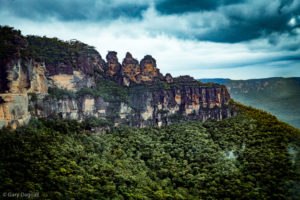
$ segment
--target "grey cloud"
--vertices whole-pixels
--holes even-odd
[[[1,0],[0,5],[0,11],[5,11],[10,13],[21,18],[26,18],[32,20],[45,21],[51,19],[57,19],[63,21],[68,21],[87,20],[91,21],[104,20],[109,20],[121,17],[137,18],[141,18],[141,13],[147,9],[148,5],[144,3],[133,3],[129,1],[111,1],[105,0],[101,1],[93,0],[64,0],[66,1],[58,0]]]
[[[186,3],[186,7],[192,7],[189,9],[185,9],[185,6],[181,7],[182,10],[175,12],[180,18],[186,19],[186,25],[188,28],[182,28],[182,32],[176,28],[176,32],[173,32],[178,37],[185,37],[189,39],[196,39],[202,41],[206,41],[232,43],[236,43],[266,37],[266,38],[275,33],[279,33],[278,36],[281,34],[287,33],[291,35],[297,34],[295,30],[299,27],[299,24],[297,16],[300,16],[300,2],[295,0],[268,0],[264,1],[258,0],[251,0],[243,2],[241,1],[237,4],[233,4],[239,1],[209,1],[210,3],[205,4],[206,1],[194,1],[194,5],[192,4]],[[215,10],[200,12],[195,12],[198,14],[193,18],[187,18],[192,14],[194,10],[200,9],[200,4],[210,5],[214,2],[214,7],[210,8]],[[293,17],[297,17],[295,19],[296,24],[292,26],[288,23]],[[184,4],[182,0],[177,0],[178,5]],[[207,17],[207,13],[210,13],[210,17]],[[170,2],[168,1],[163,1],[162,3]],[[208,6],[206,10],[211,10]],[[174,8],[178,8],[174,4]],[[167,8],[172,9],[172,6]],[[276,39],[272,38],[274,42]],[[197,3],[199,4],[197,8]]]
[[[156,8],[160,13],[165,14],[177,14],[189,12],[203,11],[208,10],[214,10],[218,8],[219,6],[226,5],[234,4],[239,3],[244,1],[242,0],[187,0],[189,1],[183,0],[161,0],[156,4]]]
[[[281,10],[286,6],[290,6],[292,4],[294,0],[281,0],[280,5],[278,9],[278,12],[281,13]]]
[[[82,21],[95,22],[104,21],[111,23],[121,17],[133,19],[139,19],[136,25],[137,29],[145,29],[149,35],[163,34],[176,37],[182,39],[195,39],[201,41],[209,41],[223,43],[236,43],[248,41],[260,38],[269,38],[270,44],[277,45],[277,41],[281,34],[298,35],[297,29],[300,27],[300,0],[197,0],[153,0],[153,7],[149,6],[149,2],[140,0],[136,1],[124,0],[104,0],[100,1],[94,0],[24,0],[0,0],[0,13],[5,12],[20,18],[25,18],[34,21],[46,21],[51,19],[61,21]],[[157,14],[150,17],[144,14],[152,9]],[[293,45],[287,45],[286,48],[292,50],[298,49]],[[289,24],[289,21],[294,18],[295,24]]]
[[[300,59],[300,56],[298,55],[283,55],[281,56],[271,57],[267,57],[259,59],[251,60],[245,60],[244,62],[232,64],[225,64],[221,66],[215,68],[221,69],[224,68],[237,68],[249,66],[255,65],[260,66],[262,66],[273,63],[288,62],[295,63],[299,63]],[[288,67],[290,66],[288,65],[280,65],[281,68]],[[278,65],[277,63],[276,65]]]
[[[294,14],[291,13],[299,13],[300,8],[290,8],[289,5],[291,4],[287,4],[287,11],[283,12],[284,11],[278,12],[278,11],[282,5],[276,5],[274,2],[274,6],[269,6],[267,0],[266,3],[257,5],[253,3],[250,13],[248,5],[242,5],[232,8],[224,8],[224,15],[229,19],[230,23],[226,29],[228,30],[222,33],[225,33],[224,37],[225,41],[226,39],[230,42],[236,42],[253,39],[263,36],[267,36],[275,32],[279,33],[292,32],[293,27],[288,26],[288,22]]]

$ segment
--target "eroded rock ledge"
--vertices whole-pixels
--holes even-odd
[[[155,58],[147,54],[139,63],[129,52],[120,64],[116,52],[112,51],[108,52],[105,62],[97,51],[92,47],[77,41],[64,42],[57,39],[44,38],[33,36],[23,37],[19,32],[2,26],[0,34],[6,34],[11,37],[5,37],[3,43],[12,45],[14,50],[1,57],[0,108],[0,127],[6,127],[15,128],[28,122],[31,116],[40,117],[58,117],[68,119],[86,120],[92,118],[100,118],[115,126],[123,124],[139,127],[151,125],[161,126],[180,119],[196,119],[204,121],[210,118],[219,120],[234,115],[234,111],[229,107],[230,97],[225,87],[217,84],[207,84],[201,83],[188,76],[173,78],[170,74],[162,75],[157,67]]]

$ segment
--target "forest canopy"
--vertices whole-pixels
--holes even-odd
[[[96,134],[92,133],[85,122],[72,121],[53,119],[32,119],[30,124],[15,131],[10,131],[6,129],[0,130],[0,176],[1,180],[0,191],[38,193],[42,199],[295,199],[300,196],[299,192],[300,162],[299,156],[300,136],[299,130],[279,121],[273,115],[248,107],[237,105],[240,115],[220,121],[209,120],[204,123],[198,121],[180,122],[159,128],[151,127],[139,129],[125,126],[119,127],[106,132]]]

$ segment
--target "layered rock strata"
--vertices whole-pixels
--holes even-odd
[[[140,62],[128,52],[120,65],[115,51],[109,51],[105,62],[98,52],[91,47],[76,41],[66,43],[58,41],[67,47],[63,61],[46,53],[36,55],[32,49],[44,47],[31,44],[34,39],[50,41],[50,49],[52,40],[43,38],[29,38],[25,38],[14,31],[16,41],[21,37],[23,42],[15,43],[8,39],[4,43],[11,43],[16,46],[15,51],[0,60],[1,65],[0,100],[0,127],[6,127],[15,128],[27,123],[32,116],[41,118],[54,116],[67,119],[85,120],[92,117],[101,118],[110,122],[115,126],[123,124],[139,127],[151,125],[161,126],[182,119],[195,119],[204,121],[210,118],[219,120],[234,115],[235,111],[229,108],[230,97],[225,87],[217,84],[210,85],[201,83],[188,76],[173,78],[170,74],[162,75],[157,67],[155,59],[149,55],[145,56]],[[117,88],[108,84],[118,84]]]

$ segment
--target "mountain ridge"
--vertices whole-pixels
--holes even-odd
[[[212,82],[223,84],[226,86],[232,98],[246,105],[252,106],[266,111],[276,115],[279,119],[291,124],[299,129],[300,127],[300,120],[299,116],[300,106],[300,77],[273,77],[269,78],[259,79],[239,80],[223,79],[218,78],[214,79],[197,79],[205,83]]]
[[[1,46],[9,50],[1,52],[1,74],[0,95],[1,99],[0,110],[0,127],[10,127],[14,129],[19,126],[27,123],[31,117],[46,118],[54,116],[64,119],[88,120],[92,118],[100,118],[108,124],[115,126],[123,124],[140,127],[155,125],[159,126],[166,125],[179,119],[196,119],[204,121],[210,118],[219,120],[236,114],[230,106],[230,96],[224,86],[217,84],[209,84],[201,83],[188,76],[172,77],[171,74],[162,75],[156,64],[156,60],[150,55],[146,55],[140,62],[128,52],[123,60],[122,64],[118,61],[117,52],[109,50],[105,61],[93,47],[76,40],[64,41],[54,38],[34,36],[22,36],[21,32],[9,27],[1,27]]]

